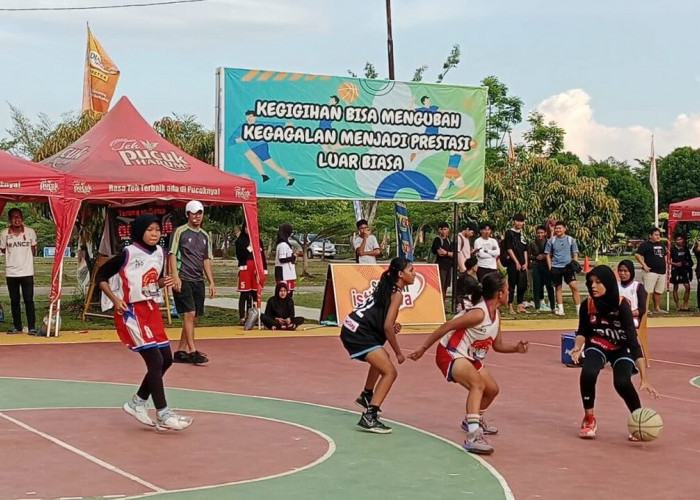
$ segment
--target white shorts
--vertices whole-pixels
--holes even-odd
[[[661,274],[650,272],[645,272],[643,275],[643,281],[644,287],[648,295],[649,294],[653,293],[662,294],[666,289],[666,274]]]

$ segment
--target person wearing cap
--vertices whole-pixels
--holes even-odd
[[[204,277],[209,281],[209,296],[214,297],[216,292],[213,278],[211,262],[213,257],[211,239],[208,233],[201,228],[204,215],[204,207],[199,201],[193,200],[188,202],[185,208],[188,223],[179,227],[172,233],[169,263],[173,279],[173,293],[178,314],[183,318],[183,324],[181,336],[178,348],[174,355],[174,362],[200,364],[208,362],[207,356],[196,350],[194,341],[196,318],[204,313],[205,288]]]
[[[525,217],[520,213],[516,213],[512,218],[513,226],[505,232],[504,241],[506,255],[501,258],[507,269],[509,289],[509,297],[508,301],[510,314],[516,314],[513,305],[517,287],[517,313],[527,313],[524,303],[524,298],[527,287],[527,275],[528,261],[527,242],[522,232],[525,221]]]

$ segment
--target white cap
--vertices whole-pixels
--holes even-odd
[[[188,202],[185,208],[187,214],[188,213],[196,213],[200,211],[204,212],[204,208],[202,204],[202,203],[196,200],[193,200]]]

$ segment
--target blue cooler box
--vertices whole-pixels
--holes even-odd
[[[576,334],[575,333],[563,333],[561,337],[561,362],[564,364],[568,364],[572,363],[572,359],[570,353],[573,349],[575,345],[575,338]]]

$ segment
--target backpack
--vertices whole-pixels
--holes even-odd
[[[571,257],[573,257],[573,253],[571,251],[573,244],[574,240],[572,236],[568,235],[566,235],[570,248]],[[552,248],[553,250],[554,246],[554,243],[557,237],[556,236],[552,236],[549,241]]]
[[[509,263],[511,259],[506,246],[506,236],[504,235],[505,236],[501,239],[499,243],[500,255],[499,257],[502,265],[505,266]]]

